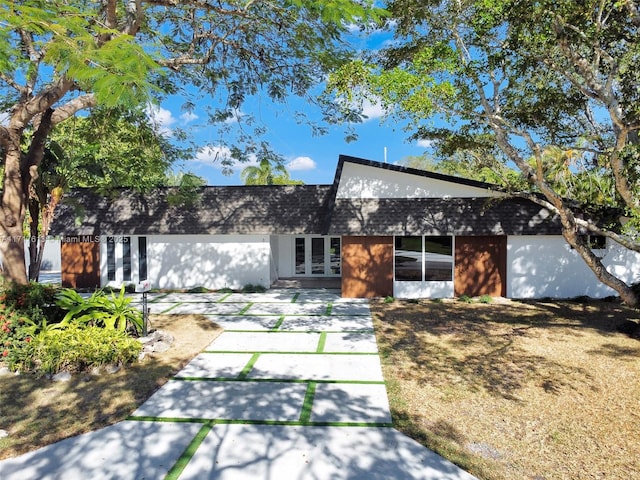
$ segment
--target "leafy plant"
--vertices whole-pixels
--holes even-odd
[[[44,330],[34,337],[27,337],[8,351],[5,359],[10,369],[25,372],[48,374],[53,374],[63,371],[79,371],[96,366],[108,364],[124,364],[133,362],[137,357],[142,347],[141,343],[119,330],[102,328],[97,326],[85,326],[78,324],[69,324],[66,328],[50,329]]]
[[[50,323],[54,323],[60,320],[63,316],[55,301],[58,288],[54,286],[44,285],[35,282],[31,282],[25,285],[10,283],[6,284],[0,294],[0,311],[12,310],[17,312],[37,323],[46,318]]]
[[[478,298],[479,303],[488,304],[492,303],[493,302],[493,298],[489,295],[483,295]]]
[[[468,304],[473,303],[473,299],[467,295],[463,295],[459,297],[458,300],[459,301],[463,303],[467,303]]]
[[[388,296],[384,298],[384,303],[393,303],[395,300],[396,299],[392,296]]]
[[[106,329],[124,331],[131,330],[138,334],[143,330],[143,313],[130,306],[132,299],[125,296],[125,290],[124,285],[117,296],[112,292],[109,296],[102,290],[97,290],[89,298],[83,298],[73,289],[64,289],[58,294],[56,304],[67,312],[61,323],[67,325],[74,323],[102,327]]]

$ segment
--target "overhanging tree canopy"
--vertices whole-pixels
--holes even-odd
[[[332,77],[330,87],[351,101],[355,95],[372,96],[381,101],[391,114],[406,120],[415,137],[433,139],[437,153],[445,157],[465,149],[490,153],[481,158],[481,165],[499,169],[508,164],[517,167],[532,191],[543,196],[528,196],[559,214],[567,242],[577,251],[599,280],[616,290],[628,304],[638,305],[638,296],[630,286],[605,268],[580,231],[605,235],[629,249],[640,251],[638,232],[640,213],[640,146],[637,138],[640,125],[640,13],[634,0],[476,0],[391,0],[389,4],[395,41],[393,46],[361,61],[350,63]],[[593,201],[620,208],[627,224],[594,224],[583,217],[581,208]],[[582,202],[580,209],[568,197]]]
[[[53,127],[92,106],[137,105],[168,94],[194,95],[186,101],[187,108],[201,98],[223,97],[222,107],[210,113],[213,121],[223,121],[234,113],[249,96],[262,92],[278,102],[290,94],[303,95],[331,69],[345,59],[349,49],[339,40],[349,24],[369,21],[378,14],[366,1],[344,0],[321,2],[314,0],[287,0],[275,2],[229,0],[224,2],[195,0],[105,0],[100,2],[31,0],[27,1],[0,1],[0,112],[7,112],[8,119],[0,125],[0,143],[5,171],[0,210],[0,243],[5,279],[26,282],[22,229],[29,192],[44,154],[46,141]],[[248,158],[257,147],[249,142],[245,147],[232,149],[236,159]]]

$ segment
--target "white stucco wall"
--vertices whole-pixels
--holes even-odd
[[[150,235],[147,239],[147,255],[148,275],[152,288],[173,289],[191,288],[201,286],[211,289],[229,288],[238,289],[248,284],[258,284],[268,288],[270,284],[270,244],[268,235],[162,235],[158,236]],[[137,237],[131,237],[132,263],[132,283],[138,282],[138,264]],[[122,249],[120,244],[116,242],[116,281],[111,283],[118,285],[122,282]],[[106,242],[101,243],[101,265],[102,285],[107,285]]]
[[[436,198],[447,197],[496,197],[502,194],[490,190],[443,181],[420,176],[357,164],[345,162],[336,194],[337,198]]]
[[[593,273],[575,251],[570,248],[562,236],[513,236],[508,238],[507,253],[507,296],[513,298],[569,298],[585,295],[595,298],[602,298],[617,293],[599,282]],[[603,257],[603,262],[607,269],[628,283],[640,281],[640,254],[629,251],[611,242],[607,242],[607,249],[597,251]]]
[[[454,281],[428,281],[418,282],[394,281],[394,297],[399,298],[411,299],[422,298],[450,298],[454,296]]]
[[[59,272],[61,269],[61,241],[59,238],[47,237],[45,245],[41,267],[41,271],[54,271]],[[29,255],[30,240],[25,240],[25,255],[26,265],[28,266],[30,262]]]

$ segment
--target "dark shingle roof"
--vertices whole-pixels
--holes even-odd
[[[560,223],[558,218],[549,214],[547,210],[531,201],[515,198],[500,199],[492,198],[425,198],[399,199],[387,198],[385,199],[336,199],[328,234],[334,235],[481,235],[531,235],[560,234]]]
[[[199,204],[193,207],[171,206],[167,200],[169,189],[163,188],[144,194],[126,190],[119,191],[114,197],[101,197],[87,190],[76,190],[67,197],[59,209],[52,227],[52,235],[83,235],[122,234],[140,235],[147,234],[303,234],[320,233],[326,214],[327,195],[330,189],[328,185],[303,185],[299,186],[260,186],[204,187],[200,190],[201,195]]]
[[[104,197],[83,189],[72,191],[60,207],[51,229],[52,235],[141,235],[164,234],[301,234],[344,235],[559,235],[561,231],[558,217],[532,201],[519,198],[409,198],[355,199],[334,198],[345,161],[473,186],[493,189],[497,187],[479,182],[349,157],[341,156],[333,185],[247,186],[202,187],[199,205],[190,207],[170,205],[167,199],[171,189],[161,188],[145,194],[123,189],[111,197]]]

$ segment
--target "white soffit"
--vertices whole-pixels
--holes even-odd
[[[483,197],[500,197],[502,193],[491,190],[404,172],[400,172],[367,165],[362,165],[349,162],[344,162],[339,183],[336,194],[336,198],[433,198],[466,197],[470,198]]]

